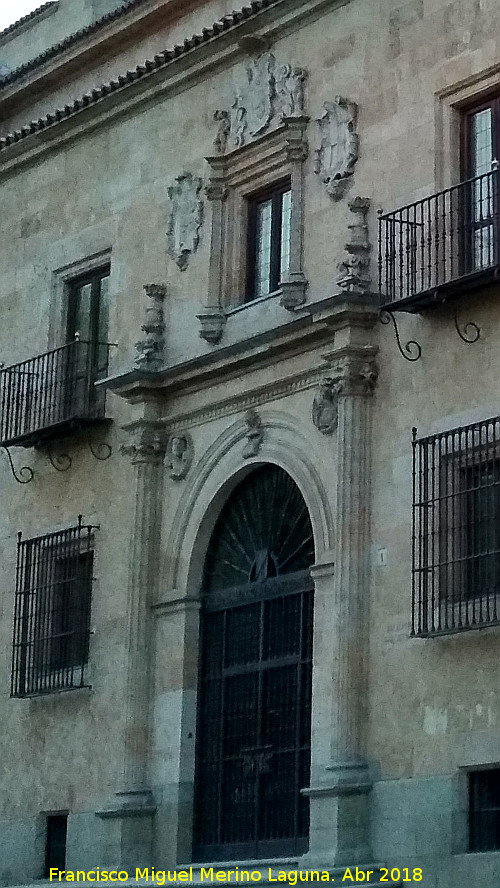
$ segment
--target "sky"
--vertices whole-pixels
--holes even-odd
[[[40,6],[43,4],[44,0],[0,0],[0,31]]]

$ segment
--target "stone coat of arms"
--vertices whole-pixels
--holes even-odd
[[[359,137],[356,131],[357,117],[357,104],[337,95],[334,102],[324,102],[324,114],[317,122],[320,130],[321,142],[320,146],[315,153],[315,173],[319,175],[326,186],[328,193],[335,199],[341,198],[352,175],[359,155]]]

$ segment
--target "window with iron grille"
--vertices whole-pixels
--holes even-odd
[[[21,533],[18,539],[11,696],[23,697],[86,686],[85,668],[89,652],[90,617],[95,527],[83,525],[80,517],[77,527],[23,541]]]
[[[500,851],[500,769],[474,771],[469,774],[469,850],[475,852]]]
[[[45,856],[44,878],[49,879],[51,869],[65,870],[66,866],[67,823],[68,814],[58,814],[56,815],[47,815],[47,822]]]
[[[267,295],[279,289],[280,283],[285,277],[289,269],[290,253],[291,191],[289,182],[285,182],[249,200],[249,254],[248,277],[248,301]]]
[[[415,429],[413,447],[413,535],[412,634],[423,637],[497,625],[500,621],[500,418],[495,418],[417,440]]]

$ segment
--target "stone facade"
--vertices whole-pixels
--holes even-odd
[[[34,448],[11,447],[0,455],[0,677],[0,847],[0,882],[9,885],[42,877],[47,814],[68,813],[66,868],[157,866],[164,869],[191,862],[202,575],[211,532],[228,495],[251,470],[269,463],[282,467],[298,486],[310,514],[315,547],[311,757],[309,850],[297,864],[334,871],[346,865],[422,868],[424,888],[464,888],[498,881],[500,852],[469,853],[467,774],[473,768],[500,767],[499,627],[422,639],[411,638],[412,428],[426,436],[498,415],[498,283],[463,292],[459,317],[477,324],[482,335],[472,344],[455,335],[453,303],[396,318],[401,344],[414,339],[423,348],[420,361],[403,360],[391,327],[379,324],[376,251],[378,211],[405,206],[460,181],[460,119],[464,106],[500,90],[498,0],[342,0],[260,0],[233,14],[233,0],[146,0],[128,4],[60,0],[47,13],[0,39],[0,64],[12,72],[0,84],[0,357],[7,367],[57,348],[65,342],[68,286],[93,270],[110,265],[108,341],[115,344],[106,381],[108,425]],[[21,699],[9,697],[18,530],[28,539],[75,525],[79,513],[96,529],[87,687]],[[285,177],[291,184],[291,265],[277,292],[246,302],[246,208],[249,196]],[[91,22],[89,30],[22,69],[32,58]],[[16,485],[8,455],[18,476],[26,464],[34,473],[30,483]]]

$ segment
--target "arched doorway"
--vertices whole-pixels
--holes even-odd
[[[271,464],[252,471],[229,497],[214,528],[205,563],[202,596],[201,651],[195,796],[194,858],[202,861],[275,857],[302,853],[307,849],[308,803],[299,790],[309,783],[310,754],[313,587],[309,569],[314,560],[313,534],[307,507],[299,490],[285,470]]]

